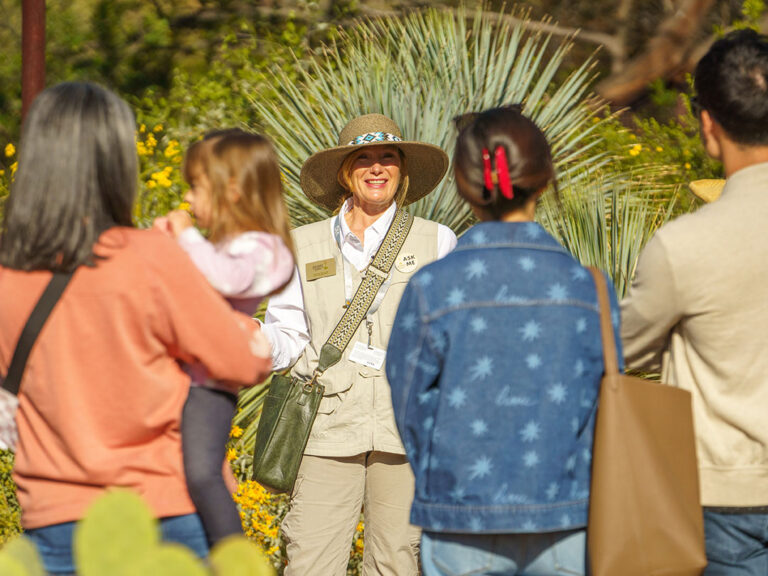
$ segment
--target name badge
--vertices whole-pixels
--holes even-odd
[[[321,278],[333,276],[336,274],[336,262],[334,258],[331,258],[312,262],[306,264],[306,272],[305,276],[308,282]]]
[[[396,269],[402,273],[411,273],[415,271],[418,265],[417,259],[414,253],[405,253],[400,255],[399,255],[395,263]]]
[[[384,363],[386,355],[386,351],[382,349],[374,347],[369,348],[364,342],[356,341],[348,360],[380,371]]]

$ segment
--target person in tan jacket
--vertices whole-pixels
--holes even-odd
[[[768,575],[768,319],[768,86],[768,37],[749,31],[738,31],[716,42],[698,64],[695,75],[696,107],[699,116],[702,140],[709,155],[723,162],[726,181],[720,197],[691,215],[686,215],[663,227],[643,249],[628,296],[622,301],[622,336],[627,366],[661,371],[662,381],[692,392],[708,562],[706,575]]]
[[[363,575],[411,576],[417,574],[418,530],[408,523],[414,487],[413,477],[395,424],[389,386],[383,368],[384,354],[401,295],[410,277],[423,265],[447,254],[456,244],[456,237],[447,227],[416,217],[389,277],[344,352],[342,359],[319,378],[325,389],[291,497],[291,505],[282,525],[288,560],[286,576],[340,576],[346,574],[350,547],[363,508],[365,521]],[[394,121],[379,114],[367,114],[349,122],[339,135],[338,146],[317,152],[304,163],[301,174],[302,188],[310,199],[329,210],[339,210],[338,215],[293,231],[298,270],[286,290],[270,300],[263,330],[273,345],[273,363],[276,370],[293,366],[292,375],[309,379],[317,366],[320,349],[334,329],[383,240],[397,209],[428,194],[442,179],[449,163],[446,154],[436,146],[404,139]]]

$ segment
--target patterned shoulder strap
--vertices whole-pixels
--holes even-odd
[[[362,321],[365,317],[382,285],[386,280],[393,265],[406,239],[414,220],[413,214],[398,209],[386,235],[355,294],[340,320],[328,339],[321,349],[316,375],[320,374],[335,364],[340,360],[345,349]]]

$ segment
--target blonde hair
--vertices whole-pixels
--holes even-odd
[[[290,231],[288,212],[284,202],[282,181],[277,154],[270,140],[264,136],[237,130],[227,130],[195,143],[187,150],[182,169],[184,178],[190,185],[201,172],[209,179],[211,192],[211,219],[207,237],[213,242],[219,242],[234,235],[247,231],[259,231],[277,235],[294,255],[294,249]]]
[[[344,203],[352,194],[352,180],[353,164],[361,154],[365,152],[365,148],[363,147],[348,154],[344,159],[338,171],[337,180],[340,186],[346,191],[343,195],[335,212],[339,212]],[[398,207],[402,208],[406,199],[409,185],[409,181],[406,158],[402,151],[395,146],[391,146],[397,150],[400,160],[400,178],[394,200]]]

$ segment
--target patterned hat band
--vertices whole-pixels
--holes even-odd
[[[356,137],[356,138],[348,143],[348,145],[354,145],[367,144],[375,142],[399,142],[403,140],[394,134],[383,132],[371,132]]]

